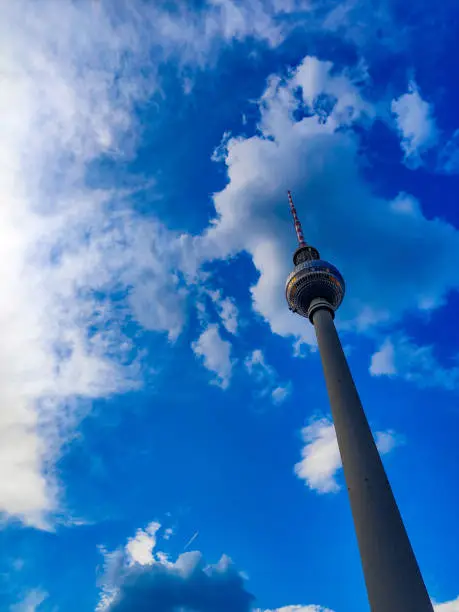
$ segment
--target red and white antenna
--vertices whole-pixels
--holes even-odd
[[[298,241],[300,247],[306,246],[306,243],[303,234],[301,223],[298,217],[296,209],[293,202],[292,195],[290,191],[288,191],[288,197],[291,211],[293,218]]]

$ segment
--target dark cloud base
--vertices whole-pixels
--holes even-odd
[[[117,595],[108,608],[108,612],[248,612],[252,609],[253,596],[245,590],[243,580],[228,558],[223,557],[217,565],[205,566],[200,553],[190,552],[180,556],[176,563],[167,565],[159,563],[148,566],[134,566],[126,571]]]

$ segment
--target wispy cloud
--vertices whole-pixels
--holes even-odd
[[[252,377],[259,388],[258,392],[258,396],[262,398],[269,397],[272,403],[276,405],[283,403],[291,393],[291,382],[281,383],[278,375],[275,369],[267,363],[263,352],[259,349],[256,349],[246,357],[244,364],[247,371]]]
[[[132,103],[146,92],[122,65],[120,54],[131,37],[115,36],[114,27],[102,13],[86,12],[72,3],[43,3],[39,9],[19,2],[5,8],[0,30],[2,83],[1,112],[6,127],[0,135],[0,223],[2,235],[0,246],[2,292],[10,297],[0,306],[0,327],[3,339],[0,354],[2,416],[0,420],[1,453],[0,512],[17,516],[34,525],[46,526],[48,513],[56,508],[59,493],[53,475],[53,460],[68,431],[88,407],[80,399],[104,396],[132,387],[138,374],[128,365],[136,360],[132,345],[122,332],[126,313],[110,302],[110,293],[118,284],[126,286],[129,249],[138,236],[140,225],[136,219],[121,212],[108,218],[107,212],[119,194],[89,189],[85,183],[86,167],[101,154],[115,151],[130,124]]]
[[[439,153],[437,171],[441,173],[450,174],[459,174],[459,130],[456,130],[451,136]]]
[[[417,345],[402,333],[385,339],[378,351],[372,355],[369,371],[374,376],[398,377],[411,382],[422,388],[435,387],[451,390],[457,389],[459,385],[459,366],[454,365],[448,367],[441,364],[435,354],[433,346]]]
[[[208,293],[217,309],[219,315],[223,325],[228,332],[232,334],[237,334],[239,323],[239,311],[233,298],[227,296],[223,298],[221,290],[214,291],[210,290]]]
[[[196,531],[188,541],[185,545],[183,551],[187,550],[197,538],[199,534],[199,531]]]
[[[22,601],[16,604],[13,604],[10,608],[10,612],[38,612],[41,608],[41,604],[46,600],[48,596],[46,592],[40,590],[36,590],[29,591]]]

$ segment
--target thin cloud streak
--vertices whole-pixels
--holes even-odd
[[[197,538],[199,534],[199,531],[196,531],[190,539],[185,545],[183,549],[185,552]]]

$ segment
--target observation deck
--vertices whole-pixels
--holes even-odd
[[[342,302],[345,291],[345,283],[342,276],[335,266],[323,260],[317,259],[312,259],[303,262],[296,265],[294,269],[289,275],[286,282],[286,297],[290,310],[304,317],[308,318],[308,313],[311,302],[315,299],[320,298],[326,300],[335,312]]]

